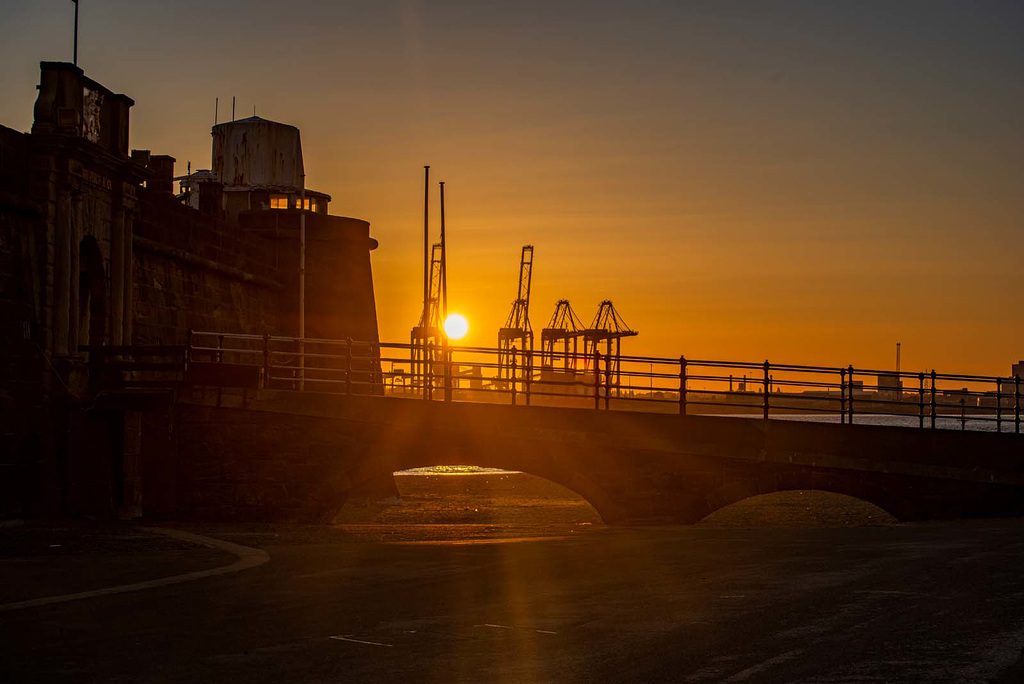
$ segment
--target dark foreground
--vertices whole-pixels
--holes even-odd
[[[418,682],[649,681],[954,682],[1021,681],[1021,651],[1024,646],[1024,524],[1018,520],[905,526],[811,529],[608,529],[567,539],[485,544],[387,544],[346,541],[328,531],[280,528],[261,533],[218,534],[267,549],[270,563],[245,572],[149,590],[0,613],[0,681],[11,682]]]

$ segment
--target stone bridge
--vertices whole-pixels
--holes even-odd
[[[1013,515],[1024,512],[1024,435],[704,416],[512,406],[263,390],[258,392],[197,394],[174,403],[171,431],[164,420],[149,423],[143,432],[146,511],[181,518],[266,520],[331,521],[350,497],[368,491],[401,469],[442,464],[461,464],[517,470],[548,479],[582,495],[609,524],[694,523],[715,510],[748,497],[785,490],[816,489],[853,496],[875,504],[901,520]]]

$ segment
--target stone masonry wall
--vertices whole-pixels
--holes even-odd
[[[277,332],[280,286],[272,243],[226,223],[219,217],[203,214],[180,204],[171,195],[151,193],[143,204],[140,218],[136,221],[133,248],[133,344],[185,344],[188,330],[248,333]]]

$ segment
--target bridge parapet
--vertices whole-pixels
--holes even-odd
[[[789,489],[817,489],[855,496],[875,504],[903,520],[1021,514],[1024,510],[1024,469],[1020,466],[1024,438],[1009,434],[912,430],[881,426],[822,424],[716,416],[676,416],[624,411],[598,412],[552,407],[519,407],[463,402],[444,403],[386,397],[350,397],[328,393],[267,390],[201,395],[179,402],[175,408],[174,447],[181,499],[172,512],[176,517],[330,521],[351,494],[398,470],[436,464],[465,464],[524,471],[564,485],[587,499],[608,523],[692,523],[721,507],[750,496]]]

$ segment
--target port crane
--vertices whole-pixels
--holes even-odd
[[[610,300],[605,300],[600,303],[598,311],[589,328],[583,331],[585,368],[589,369],[594,363],[596,373],[602,370],[596,367],[600,344],[605,344],[605,351],[607,382],[617,387],[620,379],[621,340],[625,337],[637,336],[638,332],[629,328]]]
[[[547,326],[541,332],[541,368],[546,369],[553,369],[557,364],[556,358],[561,355],[563,370],[567,372],[576,369],[579,351],[578,342],[584,333],[584,325],[574,311],[568,299],[560,299],[556,304],[555,310]],[[561,353],[556,351],[556,345],[562,345]]]
[[[514,351],[518,342],[518,350],[526,354],[528,358],[532,357],[533,347],[533,333],[529,317],[529,310],[534,248],[531,244],[522,247],[517,295],[505,325],[498,332],[498,366],[499,378],[507,380],[512,378],[512,366],[515,355]]]

